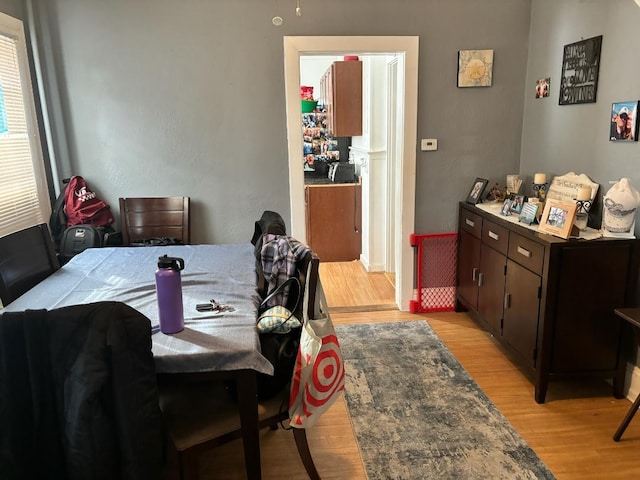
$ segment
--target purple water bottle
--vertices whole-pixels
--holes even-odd
[[[166,255],[158,258],[158,268],[155,273],[160,329],[162,333],[168,334],[180,332],[184,329],[184,320],[181,281],[181,275],[180,270],[184,270],[184,262],[183,258],[169,257]]]

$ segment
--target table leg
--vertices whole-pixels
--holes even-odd
[[[237,372],[236,379],[241,426],[242,435],[247,476],[248,480],[261,480],[261,474],[260,451],[259,436],[256,375],[254,370],[242,370]]]
[[[636,398],[634,402],[620,425],[614,435],[613,438],[614,441],[619,441],[622,435],[628,426],[640,406],[640,393]]]

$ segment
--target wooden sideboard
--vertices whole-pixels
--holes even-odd
[[[614,394],[618,399],[622,397],[626,364],[621,353],[622,322],[614,313],[615,308],[632,306],[640,263],[640,240],[602,238],[593,240],[575,239],[566,240],[529,229],[472,205],[460,202],[456,311],[464,309],[500,342],[534,382],[536,403],[544,403],[549,381],[573,376],[594,376],[613,379]]]
[[[359,259],[362,245],[361,220],[361,184],[357,183],[345,184],[305,185],[306,219],[307,243],[323,262],[333,262],[348,261]]]

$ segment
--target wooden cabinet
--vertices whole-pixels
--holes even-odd
[[[327,114],[327,128],[330,134],[335,137],[349,137],[362,135],[362,61],[338,61],[333,63],[321,79],[322,100],[325,105]]]
[[[533,379],[535,386],[535,399],[539,404],[544,402],[550,380],[576,376],[595,376],[613,379],[614,395],[621,398],[626,364],[621,355],[621,325],[613,309],[632,305],[638,276],[640,257],[640,241],[632,239],[565,240],[528,229],[476,206],[460,203],[459,226],[457,310],[466,309],[472,317],[497,338],[514,359]]]
[[[305,185],[307,243],[323,262],[351,261],[360,257],[362,243],[361,230],[361,184]]]

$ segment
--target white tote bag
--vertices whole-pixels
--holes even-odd
[[[304,296],[304,318],[298,354],[292,380],[289,405],[290,425],[296,428],[309,428],[317,421],[318,417],[328,409],[344,389],[345,374],[343,357],[328,310],[325,295],[319,278],[316,285],[316,292],[313,318],[308,318],[308,305],[309,275],[307,275],[307,283]]]

